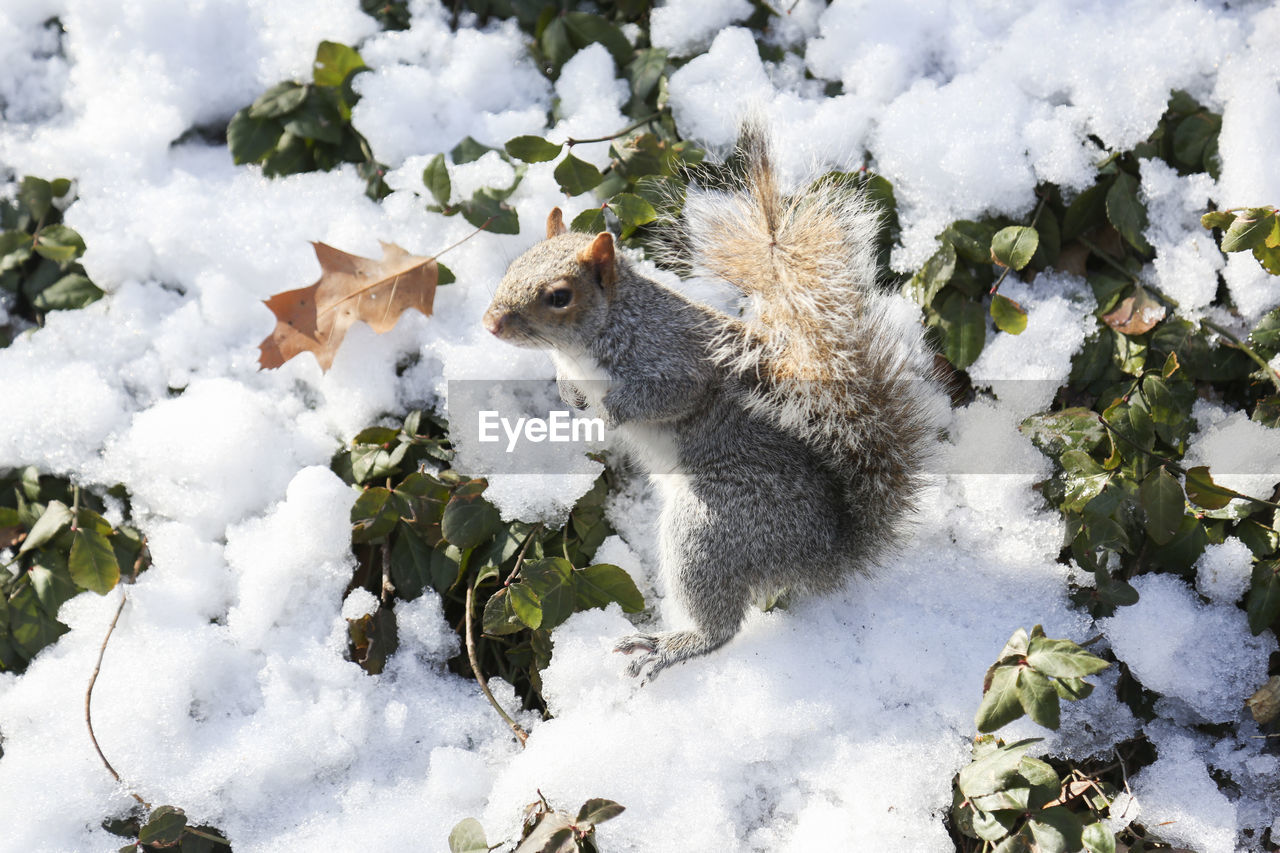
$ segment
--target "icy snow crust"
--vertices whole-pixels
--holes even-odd
[[[1070,568],[1056,563],[1062,523],[1031,488],[1050,465],[1015,429],[1022,416],[1047,404],[1083,338],[1088,287],[1059,273],[1015,288],[1031,319],[1022,337],[996,333],[972,375],[993,394],[954,414],[915,538],[873,578],[783,612],[754,613],[729,647],[641,688],[623,677],[609,641],[631,628],[617,609],[580,614],[557,630],[555,660],[544,676],[553,721],[523,720],[533,734],[522,752],[470,683],[443,670],[457,643],[432,592],[397,608],[401,646],[379,678],[344,660],[344,617],[368,611],[368,599],[342,597],[351,567],[347,515],[353,496],[325,467],[337,445],[384,412],[443,401],[446,379],[550,377],[546,356],[499,345],[477,323],[505,264],[536,238],[547,209],[560,203],[570,216],[593,201],[560,197],[548,164],[533,165],[515,197],[523,233],[475,238],[448,257],[459,281],[438,293],[435,318],[407,317],[384,337],[355,327],[327,376],[308,357],[259,372],[256,345],[274,324],[260,299],[316,279],[309,239],[372,255],[380,237],[426,255],[470,231],[463,221],[430,214],[413,194],[426,159],[469,134],[490,145],[522,133],[588,137],[620,129],[626,89],[603,48],[582,50],[553,88],[530,62],[514,25],[451,32],[439,3],[420,0],[408,33],[379,33],[354,0],[8,0],[0,11],[0,159],[18,174],[76,177],[79,196],[66,218],[87,240],[86,269],[110,297],[82,311],[50,314],[46,327],[0,351],[0,466],[33,464],[91,486],[126,485],[156,561],[132,591],[95,689],[94,718],[104,751],[141,796],[220,827],[238,850],[445,849],[449,827],[466,815],[481,817],[492,840],[511,836],[536,788],[565,809],[595,795],[623,802],[627,813],[599,829],[603,850],[951,850],[943,824],[953,774],[966,763],[984,669],[1014,629],[1042,622],[1048,634],[1082,640],[1100,630],[1141,681],[1164,694],[1151,736],[1160,758],[1133,781],[1144,822],[1205,853],[1233,850],[1238,829],[1273,825],[1280,771],[1247,724],[1216,742],[1186,724],[1242,720],[1241,699],[1263,679],[1274,636],[1249,637],[1238,600],[1248,562],[1238,541],[1206,552],[1194,589],[1175,577],[1138,578],[1142,602],[1095,626],[1065,598]],[[907,270],[932,252],[934,234],[955,218],[1029,212],[1037,179],[1084,188],[1101,153],[1087,135],[1122,150],[1149,134],[1174,86],[1223,111],[1221,182],[1181,177],[1153,162],[1143,167],[1157,282],[1195,316],[1210,304],[1220,260],[1194,219],[1210,198],[1225,206],[1276,201],[1280,180],[1269,151],[1280,131],[1280,7],[1155,0],[958,4],[929,0],[884,4],[800,0],[775,36],[804,57],[764,65],[742,20],[748,3],[674,1],[653,13],[654,40],[696,57],[671,79],[672,107],[685,134],[724,147],[748,107],[771,119],[785,173],[870,163],[894,182],[905,232],[894,263]],[[0,802],[10,805],[0,850],[107,851],[121,844],[98,824],[133,805],[94,757],[81,717],[84,685],[120,592],[73,598],[59,615],[72,629],[19,676],[0,676]],[[351,169],[269,181],[199,141],[171,144],[193,124],[220,123],[279,79],[304,77],[321,38],[357,44],[375,71],[361,76],[355,122],[391,171],[392,196],[374,205]],[[1238,489],[1268,491],[1280,464],[1272,431],[1205,403],[1193,455]],[[1064,708],[1064,728],[1043,749],[1083,758],[1137,732],[1108,671],[1091,699]],[[640,485],[612,498],[619,533],[600,553],[631,571],[666,620],[654,559],[655,499]],[[591,479],[496,477],[490,492],[507,517],[555,517]],[[1225,273],[1236,302],[1252,317],[1275,305],[1279,295],[1248,257],[1233,257]],[[510,181],[510,168],[492,155],[451,171],[456,192]],[[1266,449],[1269,470],[1232,468],[1243,444]],[[66,26],[65,57],[42,22],[56,14]],[[1212,779],[1227,771],[1244,793],[1229,801]],[[821,97],[823,80],[841,80],[846,95]],[[1005,737],[1045,734],[1023,719]],[[419,363],[397,378],[396,361],[415,352]],[[606,145],[574,152],[603,165]],[[544,126],[555,97],[562,119]]]

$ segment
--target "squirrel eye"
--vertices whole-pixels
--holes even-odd
[[[564,308],[568,306],[572,300],[572,291],[568,288],[558,288],[549,292],[546,297],[547,303],[553,308]]]

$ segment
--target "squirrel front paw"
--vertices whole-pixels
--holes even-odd
[[[561,379],[557,379],[557,384],[559,395],[563,402],[578,410],[584,410],[587,406],[587,400],[584,394],[576,385],[569,381]]]

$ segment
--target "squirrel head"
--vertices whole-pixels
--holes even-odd
[[[499,338],[517,346],[584,351],[605,326],[609,305],[615,293],[618,271],[612,236],[607,231],[594,236],[572,233],[566,229],[560,209],[555,207],[547,218],[547,239],[531,248],[509,266],[483,319],[486,329]]]

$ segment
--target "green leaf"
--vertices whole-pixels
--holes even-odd
[[[474,480],[457,490],[445,508],[441,524],[442,533],[445,540],[461,549],[475,548],[487,540],[494,532],[500,520],[498,512],[480,493],[484,487],[484,480]]]
[[[365,490],[356,500],[351,509],[351,520],[353,524],[353,542],[368,542],[380,539],[390,533],[400,518],[400,504],[390,489],[383,487],[373,487]]]
[[[575,573],[571,564],[563,558],[546,558],[541,560],[526,562],[521,570],[522,579],[536,593],[541,605],[542,616],[541,627],[550,630],[562,623],[576,610],[577,598]]]
[[[1072,853],[1081,849],[1082,826],[1079,817],[1064,806],[1056,806],[1032,812],[1028,824],[1036,846],[1037,853]]]
[[[271,87],[249,107],[248,116],[255,119],[281,118],[299,108],[306,99],[309,87],[292,81],[286,81]]]
[[[9,599],[8,606],[9,636],[26,658],[31,658],[68,630],[65,626],[45,614],[34,590],[30,584],[21,586]]]
[[[496,234],[519,234],[518,212],[503,200],[497,197],[497,193],[491,188],[486,187],[478,190],[471,198],[460,205],[463,216],[472,225]]]
[[[553,72],[557,75],[560,68],[570,57],[574,51],[564,19],[557,14],[547,25],[540,35],[538,43],[541,50]]]
[[[617,601],[625,612],[632,613],[641,612],[644,608],[644,600],[629,575],[618,566],[609,564],[595,564],[575,573],[576,587],[580,609],[601,608],[613,601]]]
[[[954,275],[957,259],[957,249],[949,242],[944,242],[917,273],[910,280],[906,288],[907,295],[919,306],[928,307],[939,292]]]
[[[569,12],[564,17],[565,26],[569,37],[576,48],[580,49],[592,43],[602,43],[612,56],[618,68],[623,68],[628,64],[633,50],[630,43],[620,29],[601,16],[585,12]]]
[[[460,165],[477,160],[485,154],[494,149],[477,141],[470,136],[466,136],[451,150],[450,157],[455,165]]]
[[[1020,705],[1032,720],[1038,724],[1055,730],[1059,727],[1059,697],[1051,682],[1047,677],[1032,669],[1022,669],[1017,680],[1017,694]]]
[[[523,582],[517,582],[508,588],[511,608],[517,617],[524,626],[536,630],[541,626],[543,617],[541,602],[538,596],[529,585]]]
[[[1019,775],[1024,779],[1034,788],[1042,788],[1047,789],[1056,795],[1060,787],[1060,779],[1057,773],[1050,764],[1039,759],[1024,755],[1019,764]]]
[[[471,818],[465,818],[456,825],[450,833],[448,840],[450,853],[488,853],[489,849],[483,827],[478,820]]]
[[[82,588],[104,595],[115,587],[119,580],[120,575],[119,566],[115,554],[107,537],[96,530],[78,527],[73,533],[72,543],[68,564],[70,574],[75,583]]]
[[[171,806],[161,806],[152,810],[146,824],[140,828],[138,839],[139,843],[160,847],[170,847],[179,843],[186,829],[187,819],[182,810]]]
[[[412,600],[418,597],[431,582],[431,566],[433,550],[412,528],[402,522],[397,528],[390,554],[390,567],[391,579],[399,599]]]
[[[71,273],[59,279],[41,291],[32,300],[33,306],[40,310],[69,310],[81,308],[102,298],[105,294],[85,276],[79,273]]]
[[[999,329],[1010,334],[1019,335],[1027,328],[1027,314],[1025,309],[1017,302],[998,293],[993,296],[990,311],[991,315]]]
[[[74,584],[64,565],[56,570],[42,565],[35,565],[28,572],[32,587],[44,611],[52,618],[56,618],[58,611],[62,604],[79,594],[82,590]],[[0,604],[2,610],[4,604]]]
[[[1146,208],[1138,197],[1138,181],[1126,172],[1120,172],[1108,191],[1106,198],[1106,210],[1108,219],[1130,245],[1142,252],[1151,252],[1151,247],[1142,234],[1148,223]]]
[[[575,196],[593,189],[603,181],[603,176],[595,166],[580,159],[570,153],[556,166],[553,174],[563,192],[570,196]]]
[[[1066,474],[1065,484],[1066,490],[1061,507],[1064,512],[1077,512],[1083,509],[1086,504],[1099,494],[1111,479],[1112,474],[1104,469],[1093,458],[1083,451],[1077,450],[1070,450],[1063,453],[1060,460]]]
[[[1276,212],[1274,208],[1250,208],[1238,214],[1222,238],[1221,248],[1226,252],[1236,252],[1248,250],[1265,245],[1266,240],[1276,223]]]
[[[370,481],[384,478],[396,472],[403,460],[409,447],[407,443],[397,442],[389,449],[378,444],[358,444],[352,448],[350,456],[353,476],[356,483],[360,484]],[[392,438],[386,441],[389,445],[397,434],[392,430]]]
[[[1105,222],[1107,193],[1100,183],[1084,191],[1074,199],[1065,212],[1061,230],[1061,240],[1066,242]]]
[[[1019,667],[1015,665],[999,665],[993,668],[990,686],[984,695],[975,717],[976,728],[980,732],[987,733],[995,731],[1022,716],[1023,711],[1018,698],[1018,683]]]
[[[577,215],[569,225],[569,228],[581,234],[598,234],[605,229],[604,218],[604,209],[597,207],[589,207]]]
[[[624,807],[612,800],[601,798],[593,798],[586,801],[579,810],[575,823],[582,830],[604,822],[613,818],[625,811]]]
[[[985,343],[986,329],[986,314],[981,304],[967,299],[963,294],[952,292],[943,302],[939,312],[938,324],[943,334],[943,354],[958,370],[965,370],[978,358]]]
[[[501,588],[492,595],[485,606],[482,620],[483,630],[487,635],[499,636],[517,633],[525,628],[513,609],[510,588]]]
[[[623,225],[622,235],[624,238],[630,235],[636,228],[657,220],[657,213],[650,203],[637,195],[630,193],[619,193],[609,200],[609,206],[619,218]]]
[[[997,230],[990,223],[961,220],[951,224],[942,236],[949,240],[958,255],[965,260],[975,264],[990,264],[992,241]]]
[[[1269,274],[1280,276],[1280,248],[1264,246],[1257,246],[1251,251],[1258,262]]]
[[[1079,678],[1095,674],[1108,666],[1108,662],[1090,653],[1070,640],[1036,637],[1028,643],[1027,661],[1036,671],[1055,678]]]
[[[19,550],[19,555],[46,544],[70,524],[72,517],[70,509],[60,501],[51,500],[40,517],[29,531]]]
[[[537,135],[524,135],[513,138],[505,143],[505,149],[508,154],[525,162],[533,163],[550,161],[560,154],[564,145],[553,143]]]
[[[1173,154],[1185,167],[1197,170],[1202,161],[1206,147],[1212,138],[1216,137],[1220,129],[1221,123],[1220,117],[1206,112],[1198,112],[1180,121],[1173,133]]]
[[[1039,242],[1039,235],[1035,228],[1027,226],[1010,226],[1000,230],[994,235],[991,245],[991,259],[1001,266],[1010,267],[1014,270],[1022,270],[1034,255]]]
[[[634,103],[645,102],[656,90],[660,79],[664,73],[667,61],[667,51],[659,48],[647,48],[636,52],[635,56],[626,68],[626,76],[631,85]]]
[[[1078,701],[1088,697],[1094,691],[1094,686],[1080,678],[1056,678],[1054,682],[1054,686],[1060,698],[1070,701]]]
[[[1227,229],[1236,218],[1236,214],[1228,211],[1210,211],[1202,216],[1200,221],[1202,226],[1206,229],[1214,229],[1212,228]]]
[[[1184,512],[1185,501],[1182,489],[1176,478],[1171,475],[1163,465],[1149,474],[1143,481],[1140,491],[1140,500],[1146,515],[1145,527],[1148,534],[1156,544],[1163,545],[1171,541],[1179,530]]]
[[[960,790],[969,799],[1003,790],[1018,777],[1021,760],[1029,747],[1043,739],[1037,738],[1022,740],[999,747],[976,759],[960,771],[958,782]]]
[[[456,282],[456,275],[445,265],[437,261],[436,263],[437,271],[437,286],[443,286]]]
[[[43,257],[61,263],[69,261],[81,256],[85,250],[85,244],[82,238],[75,230],[61,224],[43,226],[35,236],[34,251]]]
[[[1280,618],[1280,561],[1271,560],[1255,563],[1252,573],[1251,586],[1245,600],[1250,630],[1254,635],[1258,635]]]
[[[430,160],[423,173],[423,181],[425,186],[437,203],[442,207],[448,206],[452,193],[451,182],[443,154],[437,154]]]
[[[53,189],[49,182],[33,176],[25,176],[20,182],[17,194],[18,201],[27,209],[33,221],[41,222],[52,208]]]
[[[322,41],[317,49],[313,66],[313,82],[319,86],[334,87],[341,86],[351,74],[368,67],[355,49],[346,45],[330,41]]]
[[[248,109],[242,109],[233,116],[227,128],[227,136],[228,146],[235,164],[240,165],[259,162],[276,147],[284,131],[281,123],[273,119],[259,119],[251,116]]]
[[[1054,412],[1049,412],[1030,416],[1021,423],[1019,430],[1031,440],[1038,448],[1052,456],[1058,456],[1067,450],[1091,451],[1098,446],[1106,435],[1105,429],[1098,420],[1097,412],[1083,407],[1072,407]]]
[[[1084,848],[1089,853],[1116,853],[1116,843],[1114,834],[1109,830],[1104,822],[1098,821],[1084,826],[1081,837],[1081,841]]]
[[[1214,483],[1206,466],[1196,466],[1187,471],[1185,479],[1187,497],[1191,502],[1200,507],[1211,510],[1216,510],[1225,507],[1235,496]]]

